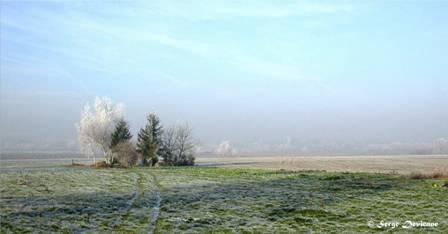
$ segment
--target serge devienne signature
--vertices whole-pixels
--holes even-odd
[[[398,227],[400,227],[404,229],[419,228],[428,228],[437,227],[439,223],[435,222],[415,221],[413,221],[407,220],[402,223],[398,221],[385,221],[381,220],[379,223],[375,224],[375,222],[371,220],[366,224],[370,227],[373,228],[389,228],[394,229]]]

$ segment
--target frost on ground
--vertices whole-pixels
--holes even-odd
[[[354,233],[375,231],[366,225],[368,221],[394,220],[426,220],[439,223],[439,228],[425,231],[448,232],[448,202],[448,190],[439,188],[435,189],[431,187],[432,182],[442,184],[445,180],[432,180],[422,181],[410,180],[403,176],[395,175],[360,173],[334,173],[319,171],[298,171],[234,169],[199,168],[197,169],[167,169],[158,171],[163,197],[158,225],[158,233],[298,233],[318,232],[331,233],[338,231]],[[421,232],[423,230],[416,229],[410,231]]]
[[[147,232],[149,226],[151,209],[156,202],[154,198],[152,178],[149,174],[135,170],[131,171],[118,169],[107,170],[83,168],[52,167],[54,168],[8,169],[2,170],[0,177],[2,186],[1,195],[1,229],[16,232],[24,232],[28,231],[39,232],[66,231],[70,232],[97,231],[104,232],[113,231],[124,231]]]
[[[353,173],[314,171],[300,171],[204,168],[198,167],[153,169],[147,168],[121,169],[95,169],[80,167],[63,167],[53,166],[29,168],[11,167],[0,169],[0,193],[1,233],[48,232],[157,233],[261,233],[334,232],[340,231],[354,233],[376,231],[367,226],[368,221],[378,222],[385,220],[439,222],[437,229],[412,229],[415,233],[432,231],[441,233],[448,232],[448,189],[432,185],[445,183],[445,179],[411,180],[403,176],[390,174]]]

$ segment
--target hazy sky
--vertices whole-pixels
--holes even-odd
[[[225,140],[238,143],[259,142],[282,142],[289,136],[293,139],[318,139],[372,142],[423,142],[448,135],[448,1],[257,1],[125,1],[121,2],[87,1],[1,1],[1,133],[3,142],[36,142],[50,146],[61,141],[76,142],[75,122],[79,121],[82,105],[98,96],[107,96],[126,105],[126,117],[135,131],[144,124],[146,112],[157,111],[165,124],[188,121],[193,127],[196,136],[204,143],[218,143]]]

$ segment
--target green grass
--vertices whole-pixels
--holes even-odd
[[[438,228],[421,228],[409,230],[418,233],[425,232],[448,233],[448,189],[431,187],[435,183],[441,185],[446,181],[442,179],[412,180],[399,175],[363,173],[341,173],[318,171],[298,171],[208,168],[172,168],[150,169],[146,168],[124,169],[94,169],[83,167],[54,167],[25,168],[17,167],[3,168],[0,173],[1,195],[0,205],[2,233],[15,232],[87,232],[120,233],[124,232],[147,233],[151,224],[151,215],[156,202],[156,194],[159,190],[162,200],[155,233],[294,233],[301,232],[334,233],[340,232],[348,233],[392,231],[409,232],[405,229],[381,229],[368,227],[366,222],[395,221],[403,222],[407,220],[416,221],[439,222]]]

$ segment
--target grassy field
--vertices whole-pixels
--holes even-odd
[[[292,233],[300,232],[347,233],[392,231],[422,233],[420,232],[448,233],[448,189],[440,187],[447,180],[443,179],[413,180],[397,174],[358,173],[311,171],[297,171],[253,169],[217,168],[194,167],[190,168],[172,168],[96,169],[87,167],[41,166],[26,167],[10,165],[1,169],[0,177],[1,189],[0,205],[2,233],[53,232],[151,233]],[[437,222],[439,227],[433,228],[394,229],[369,227],[368,222],[377,226],[381,221],[388,222],[397,221],[402,223],[408,220],[413,221]]]

